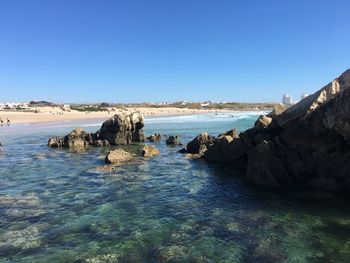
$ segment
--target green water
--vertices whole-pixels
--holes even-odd
[[[150,159],[139,158],[109,173],[98,173],[93,169],[102,164],[107,149],[94,148],[80,153],[48,148],[46,144],[49,137],[55,135],[63,135],[75,127],[82,126],[89,131],[98,130],[98,123],[65,123],[40,126],[22,126],[1,128],[0,140],[4,145],[0,150],[0,262],[350,262],[350,213],[348,203],[308,204],[296,203],[269,193],[258,192],[245,183],[233,169],[208,165],[203,160],[192,160],[178,153],[179,147],[167,147],[164,140],[155,144],[161,151],[160,155]],[[210,115],[154,119],[146,120],[145,133],[179,134],[184,144],[203,130],[216,134],[234,127],[243,130],[252,125],[257,115],[240,113],[232,115]],[[140,145],[131,145],[128,150],[136,152]]]

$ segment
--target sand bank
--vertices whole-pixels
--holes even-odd
[[[46,108],[41,110],[41,112],[37,113],[31,112],[9,111],[0,111],[0,116],[6,125],[7,118],[10,120],[11,124],[30,124],[43,123],[65,121],[81,120],[98,119],[107,119],[115,114],[122,112],[126,112],[139,111],[144,114],[145,117],[177,116],[199,114],[211,113],[216,112],[227,112],[223,110],[187,109],[189,108],[136,108],[116,109],[108,111],[94,112],[66,111],[63,111],[57,108],[44,107]]]

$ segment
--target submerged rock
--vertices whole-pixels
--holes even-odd
[[[41,244],[39,229],[35,226],[31,226],[27,228],[22,230],[13,230],[6,232],[0,236],[0,250],[15,249],[13,248],[20,249],[30,249],[39,247]]]
[[[109,164],[123,163],[132,159],[133,158],[131,154],[128,152],[122,149],[111,150],[106,156],[105,161],[108,165]]]
[[[145,157],[150,157],[160,154],[160,151],[153,145],[145,145],[142,150],[142,156]]]
[[[253,127],[239,134],[221,134],[216,142],[206,145],[207,149],[204,154],[205,160],[213,162],[225,162],[231,165],[240,161],[244,162],[246,177],[253,183],[259,186],[289,190],[294,191],[304,189],[311,189],[313,194],[309,191],[304,192],[308,195],[317,195],[323,199],[330,197],[333,192],[347,194],[350,190],[350,179],[349,174],[350,164],[350,68],[336,79],[315,93],[307,97],[298,103],[283,111],[283,107],[279,105],[270,113],[264,116],[260,116]],[[198,137],[193,141],[197,142],[195,150],[198,151]]]
[[[166,144],[169,145],[182,145],[182,143],[180,141],[178,136],[169,136],[166,140]]]

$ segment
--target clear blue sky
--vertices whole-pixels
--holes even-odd
[[[212,0],[142,0],[138,1],[98,0],[0,0],[0,101],[50,100],[65,102],[129,102],[191,100],[252,101],[280,101],[282,93],[287,93],[299,98],[302,92],[312,93],[350,67],[350,1],[296,0],[285,1],[279,0],[234,1]]]

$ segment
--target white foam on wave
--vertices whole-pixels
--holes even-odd
[[[100,127],[102,125],[102,121],[101,123],[95,123],[80,125],[83,127]]]
[[[257,117],[264,114],[265,114],[269,113],[265,111],[247,111],[243,112],[239,112],[217,113],[201,114],[195,115],[177,116],[149,118],[145,118],[145,123],[153,123],[151,124],[158,123],[173,123],[194,122],[205,122],[218,121],[223,122],[221,121],[226,121],[230,122],[238,120],[251,118],[253,117]]]

